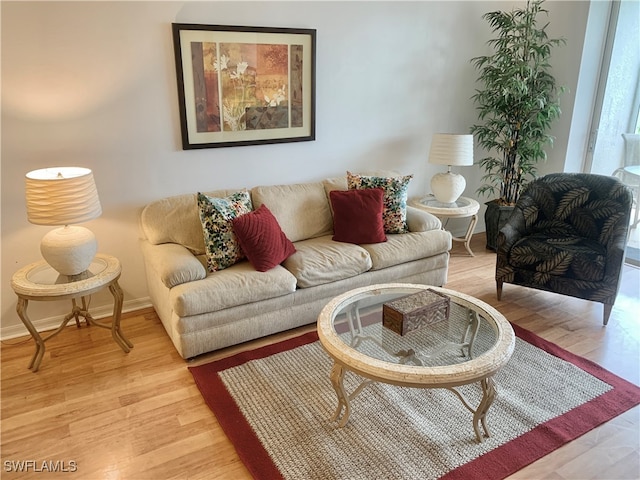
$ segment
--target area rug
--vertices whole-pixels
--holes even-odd
[[[256,479],[486,479],[502,479],[594,428],[640,403],[640,388],[593,363],[514,325],[517,337],[515,351],[510,361],[495,377],[499,394],[488,414],[487,421],[491,436],[478,444],[473,433],[471,414],[451,392],[443,389],[423,390],[373,383],[353,401],[349,422],[341,429],[330,419],[338,402],[328,376],[333,363],[322,348],[315,332],[190,369],[200,391],[247,468]],[[480,398],[478,385],[463,386],[465,396]],[[353,375],[344,380],[349,392],[360,381]]]

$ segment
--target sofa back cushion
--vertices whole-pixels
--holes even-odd
[[[144,235],[151,244],[175,243],[183,245],[196,255],[201,255],[205,253],[203,230],[198,211],[196,193],[163,198],[148,204],[141,213],[141,228]],[[205,193],[209,196],[214,197],[226,197],[237,190],[219,190]]]
[[[340,191],[344,191],[348,190],[347,179],[345,175],[341,177],[334,177],[323,180],[323,184],[327,197],[329,197],[331,191],[337,190]]]
[[[251,193],[254,209],[258,209],[263,203],[270,210],[288,239],[293,242],[332,234],[333,222],[328,199],[322,182],[271,186],[260,186],[252,188]]]

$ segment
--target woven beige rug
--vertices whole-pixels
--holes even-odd
[[[352,402],[350,421],[342,428],[330,420],[338,401],[328,378],[332,363],[313,333],[305,337],[191,369],[198,386],[246,465],[256,478],[319,479],[368,479],[503,478],[562,445],[640,402],[640,389],[591,363],[516,327],[518,338],[512,360],[495,376],[499,394],[487,417],[491,437],[477,444],[472,426],[472,415],[452,392],[443,389],[423,390],[373,383]],[[476,405],[480,398],[479,385],[470,385],[459,389]],[[361,380],[351,374],[344,382],[350,392]]]

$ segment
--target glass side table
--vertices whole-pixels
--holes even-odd
[[[76,326],[80,328],[80,317],[83,317],[88,325],[94,325],[111,330],[113,338],[126,354],[134,346],[123,334],[120,327],[123,302],[123,293],[118,283],[121,272],[121,265],[117,258],[103,254],[97,254],[86,272],[73,276],[60,275],[43,260],[30,264],[19,270],[13,275],[11,285],[18,298],[17,313],[36,343],[36,349],[28,368],[37,373],[45,351],[45,342],[62,331],[71,319],[75,319]],[[72,303],[72,311],[66,316],[56,330],[43,338],[33,325],[27,313],[29,300],[40,301],[64,300],[69,298]],[[88,311],[87,296],[107,287],[114,298],[114,307],[111,325],[94,320]]]
[[[459,197],[456,202],[449,204],[440,202],[432,195],[428,195],[424,197],[413,199],[409,202],[409,205],[426,211],[441,219],[458,218],[462,218],[471,217],[467,230],[464,237],[452,237],[452,240],[464,243],[465,248],[470,255],[474,256],[470,247],[470,243],[473,232],[477,223],[477,216],[480,206],[476,200],[466,197]],[[441,227],[445,230],[446,223]]]

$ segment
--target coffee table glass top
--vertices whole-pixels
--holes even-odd
[[[318,334],[321,344],[334,361],[357,374],[376,381],[425,388],[445,388],[479,381],[495,374],[510,358],[515,344],[515,335],[511,326],[504,316],[494,308],[479,299],[453,290],[417,284],[391,283],[357,288],[332,299],[321,312],[318,318]],[[382,330],[381,320],[370,322],[368,315],[371,308],[375,313],[385,301],[429,289],[448,296],[453,306],[453,315],[440,326],[425,326],[404,336]],[[465,325],[464,317],[470,314]]]
[[[382,304],[422,291],[421,289],[407,287],[394,289],[385,293],[373,293],[360,298],[354,298],[337,308],[333,319],[334,330],[345,345],[371,358],[394,364],[416,365],[429,367],[458,365],[480,357],[490,350],[496,343],[498,337],[493,323],[489,321],[478,311],[456,302],[456,298],[451,298],[449,315],[448,319],[424,326],[401,335],[383,325]]]

